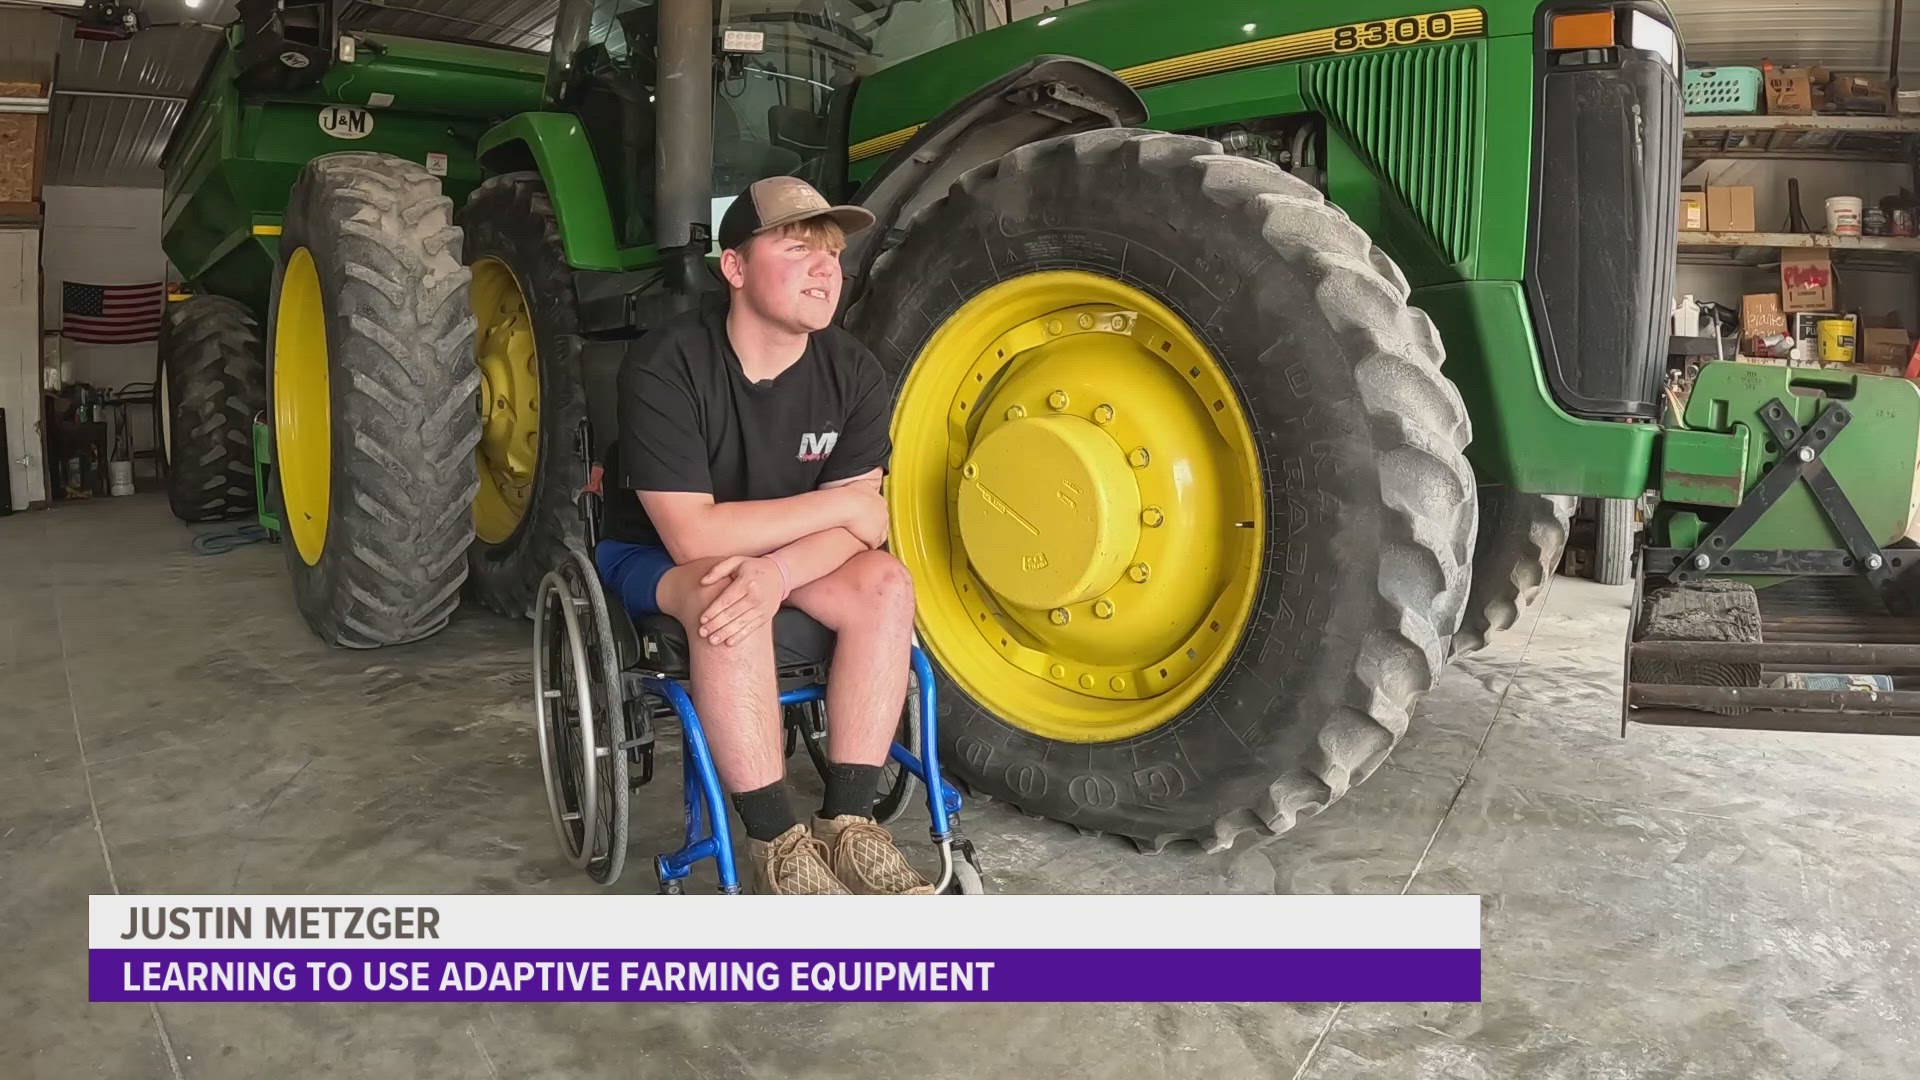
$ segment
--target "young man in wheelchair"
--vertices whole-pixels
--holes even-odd
[[[882,369],[863,345],[830,324],[840,298],[843,237],[873,222],[865,209],[831,205],[803,180],[778,177],[758,182],[731,204],[718,229],[728,302],[675,318],[634,345],[618,374],[618,448],[608,463],[605,534],[595,558],[609,592],[636,615],[667,613],[682,623],[691,649],[691,689],[718,771],[747,832],[756,892],[783,893],[931,893],[872,814],[880,777],[907,693],[914,597],[907,569],[883,548],[889,528],[881,484],[889,454],[890,395]],[[823,805],[809,824],[798,821],[787,789],[771,620],[782,605],[798,608],[836,633],[827,698],[829,768]]]

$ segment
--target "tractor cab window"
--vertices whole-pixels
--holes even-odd
[[[722,56],[716,64],[714,112],[714,198],[726,201],[760,178],[788,173],[802,176],[824,190],[834,176],[832,155],[845,152],[834,144],[832,116],[853,82],[862,76],[977,32],[983,25],[983,0],[719,0],[715,8],[724,28],[764,34],[763,52]],[[586,130],[608,197],[619,241],[625,247],[653,242],[657,0],[593,0],[585,31],[573,56],[571,104]]]
[[[577,90],[573,108],[586,131],[608,198],[615,231],[622,246],[642,246],[653,242],[655,106],[656,68],[655,56],[656,0],[598,0],[574,63]]]
[[[855,79],[977,32],[984,25],[981,0],[734,0],[720,5],[726,28],[763,33],[764,52],[728,57],[721,64],[714,105],[715,167],[714,194],[718,199],[736,195],[755,180],[778,174],[797,174],[825,190],[833,176],[829,154],[844,152],[834,145],[832,114]]]

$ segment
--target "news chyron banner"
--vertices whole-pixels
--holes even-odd
[[[1481,993],[1479,896],[977,896],[936,898],[717,896],[169,896],[93,896],[90,915],[90,999],[97,1002],[296,1002],[887,1001],[1095,1002],[1478,1001]]]

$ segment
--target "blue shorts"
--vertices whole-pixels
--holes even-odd
[[[658,614],[657,588],[662,577],[676,565],[664,547],[653,545],[641,545],[602,539],[595,549],[595,562],[604,586],[618,599],[632,616]]]

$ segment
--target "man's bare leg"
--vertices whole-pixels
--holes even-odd
[[[837,632],[827,696],[829,765],[824,805],[813,823],[813,834],[826,846],[831,870],[848,889],[856,893],[930,894],[933,886],[904,858],[887,830],[871,819],[881,771],[905,701],[913,619],[913,600],[910,576],[898,559],[882,551],[864,551],[852,557],[837,570],[795,591],[788,600]]]
[[[898,725],[907,690],[914,607],[910,574],[897,558],[881,550],[858,553],[835,571],[794,591],[788,601],[837,633],[827,692],[829,761],[849,764],[884,765]]]
[[[660,610],[677,618],[688,631],[691,693],[724,788],[731,793],[749,792],[783,780],[785,771],[772,637],[769,623],[731,646],[714,645],[695,633],[702,613],[728,584],[726,580],[703,586],[700,580],[720,559],[702,559],[673,568],[662,577],[656,594]]]

